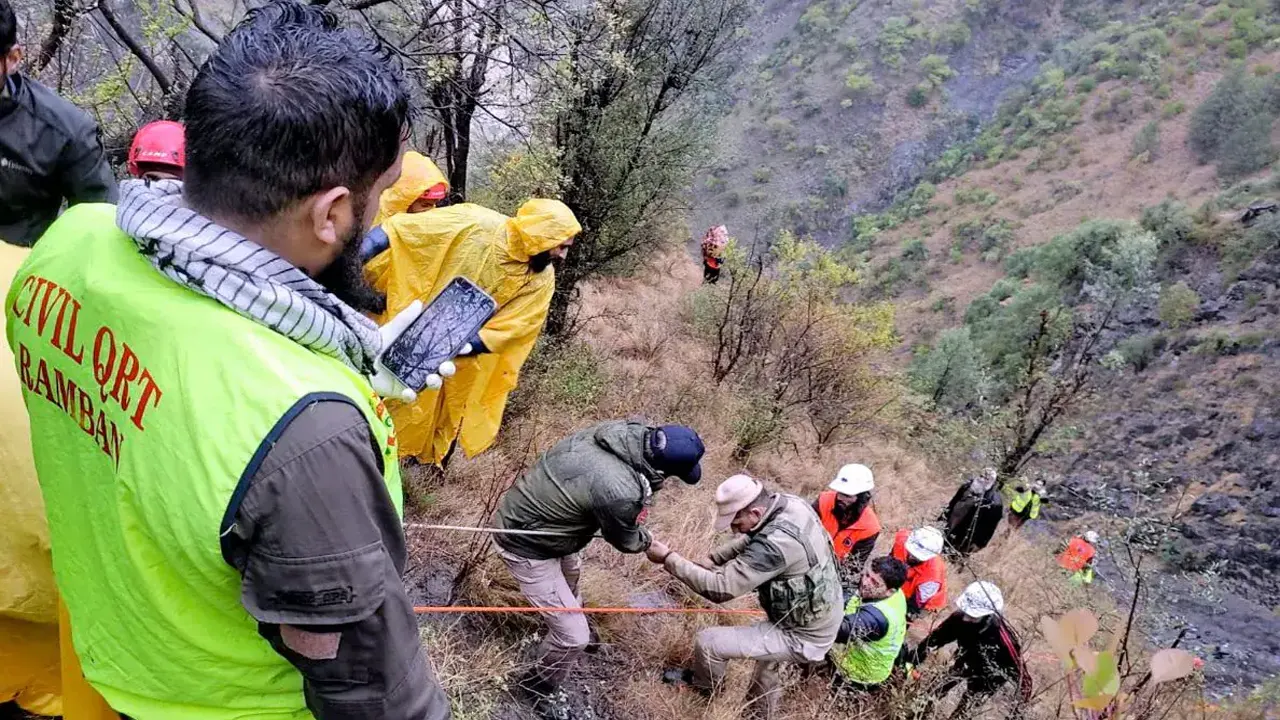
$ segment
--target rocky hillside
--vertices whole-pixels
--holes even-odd
[[[1149,287],[1107,331],[1094,391],[1040,443],[1028,471],[1050,480],[1055,536],[1094,525],[1107,530],[1115,557],[1129,540],[1161,571],[1148,580],[1149,630],[1164,642],[1189,625],[1188,641],[1221,662],[1208,670],[1221,686],[1258,684],[1280,671],[1280,619],[1273,599],[1280,590],[1280,490],[1275,485],[1280,436],[1280,225],[1265,216],[1246,228],[1239,215],[1252,203],[1280,194],[1271,175],[1280,19],[1266,2],[1001,2],[997,0],[878,2],[793,0],[771,3],[753,36],[754,61],[742,70],[717,163],[698,184],[692,230],[723,222],[742,243],[767,242],[777,227],[807,233],[862,265],[861,298],[894,301],[904,368],[929,349],[943,330],[968,327],[1038,281],[1034,251],[1092,219],[1116,221],[1157,238],[1158,258]],[[1108,581],[1120,595],[1130,591],[1132,573],[1115,567]]]

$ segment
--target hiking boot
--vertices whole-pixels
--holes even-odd
[[[709,697],[711,692],[694,684],[694,677],[692,669],[680,668],[668,668],[663,672],[662,677],[663,683],[688,688],[696,692],[705,697]]]
[[[541,720],[571,720],[572,712],[567,694],[563,690],[559,689],[538,699],[534,705],[534,711]]]

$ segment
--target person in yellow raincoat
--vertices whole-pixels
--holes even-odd
[[[379,211],[373,224],[378,225],[388,218],[403,213],[417,214],[435,208],[447,197],[450,187],[447,180],[436,164],[425,156],[415,151],[407,151],[403,157],[401,174],[396,182],[381,194],[379,204]]]
[[[0,448],[0,505],[4,510],[4,522],[0,523],[0,703],[15,702],[26,711],[40,715],[63,715],[69,720],[104,720],[117,717],[84,680],[68,634],[60,639],[60,617],[63,631],[67,628],[66,612],[59,601],[53,575],[48,527],[32,457],[29,425],[13,356],[4,334],[0,333]],[[11,279],[30,250],[0,242],[0,296],[7,295]]]
[[[473,342],[474,355],[457,359],[457,373],[440,392],[426,395],[409,404],[390,404],[402,456],[413,456],[425,463],[442,464],[455,441],[469,457],[485,451],[496,437],[509,393],[516,387],[519,371],[531,351],[544,324],[554,288],[553,257],[563,257],[582,227],[567,206],[556,200],[533,199],[521,206],[514,218],[474,204],[461,204],[416,214],[404,213],[388,216],[369,236],[384,238],[386,249],[366,258],[365,273],[372,287],[386,296],[386,308],[378,323],[392,317],[415,300],[431,301],[453,277],[464,276],[492,295],[499,309]]]

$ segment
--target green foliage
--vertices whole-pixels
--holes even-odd
[[[964,205],[977,205],[983,207],[990,207],[999,202],[999,196],[993,191],[987,188],[972,186],[964,186],[959,188],[955,192],[955,200],[957,204]]]
[[[923,57],[919,62],[919,67],[925,78],[924,82],[929,84],[933,88],[938,88],[948,79],[955,75],[945,56],[936,54],[930,54]]]
[[[1098,103],[1092,115],[1095,120],[1122,123],[1127,122],[1135,116],[1136,112],[1132,104],[1133,92],[1128,88],[1122,87],[1113,91]]]
[[[970,42],[972,33],[967,23],[962,20],[943,24],[937,31],[935,44],[951,50],[958,50]]]
[[[928,83],[921,83],[911,88],[906,95],[906,101],[908,105],[913,108],[920,108],[924,106],[929,102],[930,92],[932,88]]]
[[[982,254],[985,261],[996,262],[1004,257],[1014,236],[1014,227],[1012,222],[1004,218],[995,219],[985,216],[964,221],[952,227],[952,235],[955,241],[954,247],[962,251],[976,248]]]
[[[1201,163],[1214,162],[1220,175],[1229,179],[1249,174],[1270,164],[1276,157],[1270,139],[1271,125],[1275,117],[1274,96],[1274,80],[1248,76],[1242,69],[1237,69],[1221,79],[1209,96],[1192,114],[1187,142]]]
[[[753,170],[752,178],[754,183],[759,184],[767,184],[771,178],[771,169],[765,166],[760,166]]]
[[[1280,214],[1269,213],[1259,218],[1244,232],[1227,238],[1222,247],[1221,266],[1228,278],[1234,278],[1242,271],[1250,266],[1262,254],[1280,246]]]
[[[835,28],[835,22],[830,16],[824,3],[819,2],[809,6],[801,16],[797,24],[801,35],[827,35]]]
[[[922,238],[910,238],[903,242],[900,257],[905,261],[916,263],[924,263],[928,257],[928,251]]]
[[[512,402],[514,415],[525,412],[530,402],[547,403],[567,412],[582,412],[597,405],[608,383],[607,369],[588,344],[571,340],[553,342],[544,337],[539,339],[532,354],[522,370],[521,382]]]
[[[1168,103],[1164,105],[1161,111],[1161,117],[1167,120],[1182,114],[1185,110],[1185,103],[1179,100]]]
[[[833,199],[844,197],[847,193],[847,182],[842,178],[832,175],[826,175],[823,179],[819,192],[822,197]]]
[[[1153,120],[1145,124],[1135,137],[1132,144],[1131,157],[1141,162],[1148,163],[1155,159],[1159,153],[1160,143],[1159,126],[1158,121]]]
[[[1161,292],[1159,299],[1159,317],[1165,326],[1175,330],[1182,328],[1193,319],[1200,303],[1200,296],[1184,282],[1166,285]]]
[[[1167,339],[1163,334],[1154,333],[1127,337],[1118,344],[1113,352],[1118,357],[1122,365],[1132,366],[1136,371],[1141,372],[1147,368],[1159,355],[1167,345]]]
[[[714,354],[713,375],[718,383],[732,378],[745,405],[736,411],[735,456],[741,459],[755,448],[777,439],[784,428],[803,417],[825,443],[835,438],[845,429],[865,416],[880,382],[865,360],[868,354],[894,346],[893,307],[885,303],[859,305],[843,301],[842,291],[859,280],[858,270],[814,243],[785,232],[777,237],[761,267],[748,262],[744,254],[731,244],[725,260],[730,276],[712,291],[714,312],[703,313],[719,319],[712,335],[720,340]],[[751,292],[743,292],[744,283],[750,283]]]
[[[1165,199],[1160,204],[1143,208],[1140,224],[1145,230],[1153,233],[1161,244],[1162,248],[1174,248],[1189,242],[1194,231],[1194,222],[1185,205],[1172,199]]]
[[[1048,324],[1047,351],[1057,347],[1066,340],[1071,328],[1072,310],[1062,302],[1061,293],[1045,284],[1033,284],[1022,289],[1009,298],[1000,298],[1000,293],[994,291],[974,300],[965,314],[965,323],[971,331],[975,344],[982,350],[990,370],[993,386],[998,396],[1002,396],[1014,388],[1024,367],[1030,340],[1038,334],[1043,314]]]
[[[969,327],[959,327],[943,331],[931,348],[925,348],[915,354],[908,372],[909,381],[913,390],[928,398],[936,406],[957,410],[972,406],[980,402],[987,384],[983,357],[972,339]]]
[[[1226,54],[1229,58],[1236,59],[1242,59],[1246,57],[1248,53],[1248,46],[1244,40],[1238,39],[1233,39],[1227,42],[1226,50]]]
[[[521,204],[531,197],[559,197],[563,181],[559,168],[559,160],[553,149],[547,145],[534,143],[520,143],[517,147],[509,149],[500,148],[495,150],[486,165],[488,169],[471,190],[470,200],[506,213],[514,213]],[[711,183],[717,177],[708,178],[708,188],[712,190]]]
[[[1076,92],[1083,94],[1091,93],[1097,86],[1097,80],[1092,76],[1084,76],[1077,81],[1075,87]]]
[[[845,87],[851,94],[858,95],[864,95],[873,92],[876,88],[876,84],[872,75],[868,73],[865,63],[855,63],[850,69],[845,77]]]
[[[1086,282],[1100,280],[1100,275],[1115,268],[1118,253],[1128,238],[1132,237],[1135,230],[1129,223],[1109,220],[1086,221],[1070,232],[1055,237],[1036,251],[1035,262],[1030,274],[1036,281],[1058,289],[1069,296],[1079,293]],[[1152,255],[1158,241],[1152,236]]]
[[[924,35],[924,31],[911,17],[895,16],[887,19],[876,40],[876,44],[882,61],[891,68],[899,69],[903,63],[904,55],[916,41],[920,40]]]

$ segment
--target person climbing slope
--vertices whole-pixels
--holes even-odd
[[[901,529],[895,535],[891,556],[907,565],[907,577],[903,587],[909,617],[914,619],[926,611],[939,611],[947,607],[946,567],[942,554],[944,539],[941,532],[934,527],[925,526],[911,530]]]

